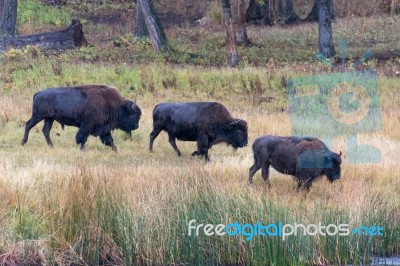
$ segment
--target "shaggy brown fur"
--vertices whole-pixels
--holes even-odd
[[[179,157],[182,154],[176,144],[175,139],[186,141],[197,141],[197,150],[192,153],[192,156],[199,155],[204,155],[206,161],[209,161],[208,150],[214,145],[218,143],[225,142],[231,145],[235,148],[246,146],[248,138],[247,127],[247,122],[241,119],[234,119],[226,108],[222,104],[215,102],[190,102],[186,103],[163,103],[156,106],[153,111],[153,130],[150,135],[149,151],[153,151],[153,142],[160,132],[164,130],[169,134],[169,141]]]
[[[134,101],[125,100],[120,94],[116,88],[103,85],[83,85],[81,86],[58,88],[50,88],[36,93],[33,98],[32,117],[26,124],[25,133],[21,144],[27,143],[29,132],[32,127],[42,120],[46,121],[43,128],[43,133],[49,146],[53,145],[49,135],[53,122],[57,120],[64,128],[64,125],[79,127],[79,130],[76,136],[76,141],[83,149],[89,135],[99,136],[103,144],[111,147],[116,151],[111,134],[111,131],[117,128],[123,130],[129,134],[138,127],[141,111]]]
[[[340,178],[341,166],[341,161],[340,154],[329,151],[324,143],[316,138],[308,137],[292,137],[270,136],[261,136],[255,140],[253,145],[254,159],[254,165],[249,170],[249,183],[252,183],[254,174],[261,168],[264,181],[269,185],[269,167],[271,166],[279,172],[294,176],[298,182],[298,189],[304,188],[309,189],[315,179],[321,176],[326,175],[331,182]]]

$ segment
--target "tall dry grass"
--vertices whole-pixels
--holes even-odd
[[[269,82],[261,78],[262,92],[252,91],[249,82],[257,76],[262,77],[266,70],[261,68],[227,69],[176,68],[163,65],[146,66],[141,69],[123,69],[119,66],[94,67],[89,64],[75,65],[75,74],[64,64],[62,77],[54,77],[46,62],[36,69],[24,71],[25,75],[11,83],[14,89],[3,88],[0,97],[0,137],[0,263],[15,261],[28,264],[122,265],[145,264],[243,264],[247,265],[284,264],[298,265],[323,264],[367,263],[372,255],[399,254],[400,233],[399,214],[400,182],[397,155],[400,145],[400,128],[398,124],[398,79],[378,77],[382,115],[382,131],[360,134],[359,142],[377,147],[382,152],[382,160],[376,164],[349,164],[346,160],[346,140],[344,136],[334,139],[334,151],[344,151],[342,180],[331,185],[325,178],[314,183],[310,193],[296,193],[293,178],[271,171],[270,177],[272,188],[268,189],[263,183],[260,174],[256,174],[254,186],[247,186],[248,169],[252,164],[251,146],[235,151],[223,145],[216,145],[210,152],[212,163],[205,164],[203,158],[192,158],[188,155],[195,149],[195,143],[177,142],[184,155],[178,158],[166,139],[166,134],[160,134],[155,143],[155,154],[148,153],[148,135],[152,128],[151,117],[152,108],[159,102],[174,100],[216,100],[224,103],[234,116],[246,119],[249,125],[249,143],[262,134],[291,135],[291,128],[284,88],[280,87],[280,79],[289,69],[278,69],[272,79],[274,89],[269,91]],[[118,131],[113,133],[120,153],[114,153],[93,137],[89,138],[86,151],[80,152],[74,142],[75,128],[67,127],[63,132],[58,124],[51,131],[55,148],[46,147],[40,124],[32,130],[28,143],[23,148],[19,144],[23,134],[23,122],[29,118],[32,94],[39,88],[77,79],[83,83],[110,83],[115,73],[115,68],[124,75],[114,80],[127,98],[136,98],[143,114],[139,129],[133,132],[133,140],[125,140],[125,135]],[[380,225],[386,230],[384,237],[352,236],[313,237],[293,236],[284,241],[273,237],[256,237],[250,241],[245,241],[244,237],[187,236],[187,222],[194,218],[200,223],[255,223],[260,220],[266,223],[347,223],[354,227]],[[132,82],[139,90],[141,79],[155,83],[151,94],[145,90],[131,91],[124,81]],[[252,96],[259,97],[266,94],[272,97],[270,102],[255,103]],[[176,79],[176,88],[165,88],[162,81]],[[41,80],[35,78],[37,72],[43,73]]]
[[[64,55],[48,56],[30,52],[9,53],[0,57],[0,264],[35,265],[47,264],[72,265],[196,264],[291,265],[335,265],[351,263],[356,265],[369,263],[370,256],[400,254],[400,187],[398,153],[400,147],[399,84],[397,58],[390,64],[378,64],[374,61],[365,62],[366,67],[378,67],[378,85],[383,127],[378,132],[363,133],[358,136],[358,143],[372,145],[380,150],[382,158],[378,164],[352,164],[348,162],[345,136],[333,139],[333,151],[343,151],[344,159],[341,180],[331,185],[324,177],[314,183],[310,193],[296,193],[294,180],[271,169],[270,180],[273,188],[267,189],[258,172],[253,186],[247,186],[248,169],[253,163],[251,146],[234,151],[223,145],[216,145],[210,152],[212,162],[206,165],[203,158],[189,157],[195,148],[195,143],[177,142],[184,155],[178,159],[163,132],[156,140],[153,154],[148,152],[149,134],[152,128],[152,109],[157,103],[165,101],[195,101],[214,100],[224,103],[234,116],[245,119],[249,126],[249,144],[263,134],[291,135],[291,125],[285,80],[306,75],[317,75],[333,70],[321,63],[313,62],[317,30],[312,24],[285,28],[249,28],[249,34],[260,46],[242,48],[242,65],[237,69],[210,67],[176,66],[160,63],[137,64],[135,55],[154,62],[165,60],[138,49],[132,58],[126,58],[127,50],[116,50],[112,42],[96,47],[87,47]],[[64,130],[55,122],[51,135],[55,148],[47,147],[39,124],[31,132],[29,141],[24,147],[20,146],[25,122],[30,117],[33,94],[41,88],[91,83],[107,84],[117,86],[125,97],[136,100],[143,113],[139,129],[133,132],[132,141],[119,131],[113,133],[119,152],[114,153],[93,137],[89,138],[86,151],[80,152],[74,141],[77,129],[68,127]],[[285,241],[272,237],[256,237],[249,242],[242,237],[188,237],[187,222],[195,218],[200,223],[255,223],[260,220],[266,223],[348,223],[353,227],[380,225],[386,230],[383,237],[352,236],[312,237],[294,236]],[[371,17],[365,24],[363,18],[354,17],[335,21],[335,40],[348,39],[350,57],[361,54],[373,43],[378,43],[377,49],[390,50],[397,45],[397,17]],[[187,51],[199,49],[199,54],[206,54],[204,64],[224,65],[225,57],[222,33],[203,33],[205,42],[182,43],[178,48]],[[190,31],[187,36],[198,36],[194,29],[179,29],[180,34]],[[124,64],[110,63],[110,59],[122,60]]]

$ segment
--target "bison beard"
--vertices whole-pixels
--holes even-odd
[[[340,178],[341,166],[341,155],[330,151],[323,142],[315,138],[309,137],[291,137],[269,136],[263,136],[256,139],[253,144],[254,160],[254,165],[249,170],[249,183],[252,184],[254,175],[261,167],[262,171],[262,176],[267,185],[270,187],[269,180],[269,167],[271,166],[280,173],[291,175],[295,177],[298,183],[297,190],[304,189],[309,190],[314,180],[319,177],[326,175],[329,181],[332,182]]]
[[[25,128],[25,133],[22,142],[22,146],[27,142],[30,130],[40,121],[44,120],[44,125],[42,130],[48,145],[53,146],[50,136],[50,131],[54,121],[59,122],[62,126],[66,125],[78,127],[79,129],[76,135],[76,143],[83,149],[89,135],[98,136],[104,145],[109,146],[115,151],[118,151],[112,139],[111,131],[115,129],[120,129],[130,134],[132,130],[137,129],[141,113],[140,109],[135,102],[124,99],[120,94],[116,88],[103,85],[86,85],[82,86],[59,88],[52,88],[46,89],[35,94],[33,99],[32,116],[27,122]]]
[[[214,102],[191,102],[187,103],[162,103],[157,105],[153,111],[153,130],[150,135],[149,151],[153,152],[153,144],[155,139],[162,130],[168,132],[169,142],[179,157],[182,154],[176,144],[176,139],[186,141],[197,141],[197,150],[192,153],[192,156],[199,155],[204,155],[206,161],[210,161],[208,151],[213,145],[224,142],[236,148],[247,146],[247,124],[244,120],[232,118],[228,110],[222,104]]]

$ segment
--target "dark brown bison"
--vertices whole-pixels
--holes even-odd
[[[312,137],[292,137],[270,136],[269,135],[260,137],[255,140],[253,145],[254,159],[254,164],[249,170],[249,183],[252,183],[254,174],[261,168],[264,181],[270,186],[268,180],[269,170],[269,166],[271,166],[280,173],[291,175],[297,179],[298,184],[297,189],[306,188],[308,191],[314,180],[321,176],[326,175],[329,181],[332,182],[340,178],[341,168],[341,155],[330,151],[322,141]]]
[[[157,105],[153,111],[153,130],[150,135],[149,151],[153,152],[153,142],[162,130],[167,131],[169,138],[169,142],[179,157],[181,153],[176,144],[176,139],[186,141],[197,141],[197,150],[192,153],[192,156],[199,155],[204,155],[206,161],[210,161],[208,151],[213,145],[224,142],[232,146],[236,149],[247,145],[248,138],[247,127],[247,122],[241,119],[236,119],[232,118],[228,110],[222,104],[215,102],[190,102],[186,103],[162,103]]]
[[[141,111],[135,102],[123,98],[116,88],[103,85],[86,85],[81,86],[58,88],[51,88],[40,91],[35,94],[33,98],[32,117],[26,123],[24,136],[22,142],[22,146],[26,143],[28,139],[29,132],[39,121],[44,120],[43,133],[49,146],[53,145],[50,138],[50,131],[55,120],[63,126],[65,125],[78,127],[79,129],[76,135],[76,142],[83,149],[89,135],[99,136],[103,144],[109,146],[115,151],[117,150],[112,138],[111,131],[115,129],[120,129],[126,132],[130,135],[132,130],[138,129]]]

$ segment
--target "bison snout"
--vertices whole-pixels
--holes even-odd
[[[237,150],[238,148],[242,148],[247,146],[247,143],[242,143],[233,147],[235,148],[233,149]]]
[[[340,179],[340,175],[337,175],[331,178],[329,178],[329,181],[332,183],[335,181]]]

